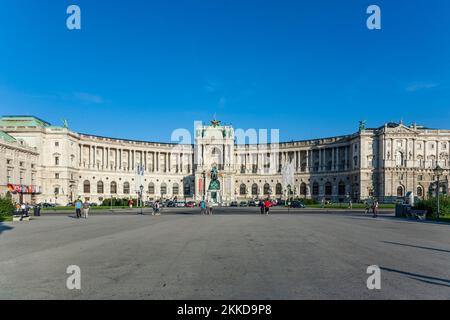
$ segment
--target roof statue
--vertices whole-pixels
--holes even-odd
[[[363,121],[359,121],[359,132],[366,130],[366,120],[361,120]]]
[[[67,129],[69,128],[68,122],[67,119],[62,119],[63,127]]]

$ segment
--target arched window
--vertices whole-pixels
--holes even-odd
[[[103,194],[104,192],[104,185],[102,181],[98,181],[97,184],[97,193],[99,194]]]
[[[325,185],[325,195],[327,196],[331,196],[332,194],[332,184],[329,182],[328,181]]]
[[[258,195],[258,187],[256,183],[252,185],[252,195]]]
[[[83,184],[83,189],[84,193],[90,193],[90,182],[87,180],[85,180]]]
[[[117,192],[117,183],[114,181],[113,180],[110,184],[110,193],[112,194],[116,194]]]
[[[282,187],[281,183],[277,183],[276,186],[276,195],[282,195]]]
[[[167,186],[164,182],[162,185],[161,183],[161,195],[166,195],[167,193]]]
[[[305,196],[307,195],[307,187],[306,183],[301,183],[300,188],[300,195]]]
[[[172,194],[174,195],[178,195],[179,193],[179,187],[178,183],[174,183],[172,189]]]
[[[267,183],[266,183],[263,188],[264,192],[264,195],[269,195],[270,193],[270,185]]]
[[[400,185],[397,189],[397,197],[403,197],[404,195],[403,187],[401,186]]]
[[[312,188],[312,194],[315,196],[319,195],[319,184],[316,182],[314,182]]]
[[[150,195],[154,195],[155,193],[155,187],[154,183],[150,182],[152,183],[149,183],[148,188],[148,192]]]
[[[342,181],[340,181],[338,185],[338,192],[339,196],[345,196],[346,192],[346,186],[344,182]]]
[[[247,193],[246,186],[245,184],[241,184],[240,187],[240,195],[246,195]]]
[[[123,187],[123,194],[130,194],[130,184],[128,182],[124,182]]]
[[[417,197],[422,198],[423,196],[423,188],[420,186],[418,186],[417,189]]]

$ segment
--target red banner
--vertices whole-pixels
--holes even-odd
[[[8,184],[7,187],[9,192],[15,193],[30,194],[39,193],[39,188],[35,186],[26,185],[22,185]]]

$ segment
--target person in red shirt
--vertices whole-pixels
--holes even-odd
[[[266,199],[264,203],[264,209],[267,216],[269,213],[269,209],[271,205],[271,201],[270,203],[269,199]]]

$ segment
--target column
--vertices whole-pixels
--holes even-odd
[[[331,171],[335,171],[336,170],[335,165],[335,155],[336,157],[335,151],[335,147],[333,147],[332,150],[332,160],[331,167]]]

